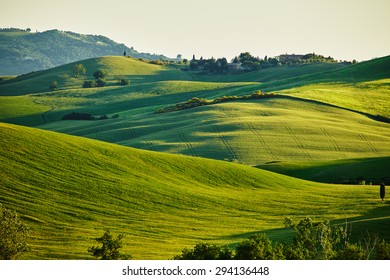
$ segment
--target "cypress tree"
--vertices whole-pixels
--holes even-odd
[[[383,201],[385,197],[385,184],[382,182],[380,185],[380,197],[382,200]]]

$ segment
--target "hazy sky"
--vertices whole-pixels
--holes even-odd
[[[227,0],[223,1],[217,0],[112,0],[108,1],[90,0],[0,0],[0,27],[16,27],[41,31],[56,29],[86,34],[103,35],[142,52],[162,54],[173,58],[179,53],[190,59],[194,53],[197,57],[225,57],[230,59],[242,52],[247,51],[256,56],[274,56],[283,53],[297,53],[302,54],[313,52],[340,59],[361,61],[390,54],[390,0],[384,0]]]

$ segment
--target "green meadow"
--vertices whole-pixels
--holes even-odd
[[[1,203],[17,211],[33,231],[31,238],[31,250],[25,257],[33,259],[69,259],[89,258],[87,248],[95,244],[93,238],[101,236],[105,228],[111,228],[113,232],[128,234],[123,247],[137,259],[168,259],[179,253],[182,248],[192,246],[198,242],[206,241],[228,246],[233,246],[251,233],[271,231],[273,237],[281,239],[286,230],[272,231],[283,227],[284,216],[297,220],[308,215],[314,219],[337,221],[350,221],[360,226],[370,222],[374,224],[370,229],[386,237],[390,218],[389,203],[379,203],[377,187],[363,186],[328,185],[293,178],[239,164],[191,157],[150,152],[92,140],[8,124],[0,124],[1,154],[0,163],[3,174],[1,181]]]
[[[77,62],[0,81],[0,171],[0,203],[17,211],[32,230],[31,250],[23,256],[28,259],[91,259],[87,251],[108,227],[115,233],[126,233],[124,250],[136,259],[168,259],[199,242],[209,242],[234,248],[235,244],[252,234],[262,232],[279,241],[291,239],[291,232],[283,228],[284,217],[296,220],[308,216],[318,221],[329,220],[335,224],[352,223],[353,238],[358,239],[367,231],[374,232],[389,241],[390,223],[389,202],[380,203],[378,182],[390,178],[390,101],[390,56],[352,65],[340,63],[321,63],[297,66],[284,66],[237,74],[205,74],[184,70],[184,65],[157,65],[126,57],[103,57]],[[259,90],[277,95],[273,98],[253,100],[236,100],[178,111],[156,114],[156,110],[195,98],[214,99],[226,96],[246,96]],[[108,71],[106,87],[83,88],[82,84],[98,69]],[[96,120],[61,120],[64,116],[73,112],[91,114]],[[72,68],[81,62],[88,71],[75,79]],[[118,86],[117,76],[128,78],[131,85]],[[57,81],[59,90],[49,91],[49,83]],[[358,185],[364,180],[367,185]]]

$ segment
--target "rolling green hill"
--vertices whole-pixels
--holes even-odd
[[[170,258],[186,247],[202,241],[228,245],[239,241],[246,235],[282,227],[284,216],[296,219],[307,216],[317,219],[353,221],[355,234],[360,234],[369,224],[369,230],[378,232],[383,238],[388,238],[390,213],[389,203],[380,203],[378,189],[374,187],[360,186],[329,185],[309,182],[242,165],[219,161],[144,151],[87,139],[9,124],[0,123],[0,169],[2,173],[0,180],[0,202],[8,208],[16,210],[32,230],[31,251],[24,257],[32,259],[70,259],[88,258],[87,249],[94,244],[94,238],[101,236],[105,228],[111,228],[114,233],[126,233],[125,251],[137,259],[151,259]],[[274,238],[283,238],[286,231],[275,231]]]
[[[0,96],[23,95],[31,93],[49,92],[49,83],[57,80],[59,89],[67,90],[72,89],[77,89],[81,91],[87,90],[81,88],[84,80],[93,79],[92,75],[96,71],[100,69],[108,72],[110,76],[110,81],[108,85],[112,85],[117,82],[113,80],[116,75],[129,76],[133,84],[139,82],[149,82],[169,78],[172,71],[169,67],[165,67],[142,62],[133,58],[113,56],[106,56],[108,57],[94,58],[63,65],[47,70],[40,71],[17,77],[17,78],[0,82]],[[88,72],[75,79],[73,69],[74,65],[82,63]],[[175,78],[180,71],[174,71]]]
[[[373,116],[390,117],[389,105],[389,75],[390,56],[349,66],[336,64],[315,64],[296,67],[281,67],[234,75],[201,75],[190,72],[180,71],[178,67],[154,65],[125,57],[105,57],[82,61],[88,70],[86,76],[78,78],[72,77],[73,63],[0,83],[0,120],[17,124],[28,125],[79,136],[150,150],[239,162],[250,165],[257,165],[272,161],[322,161],[365,157],[388,156],[390,152],[390,139],[389,124],[377,121]],[[286,88],[274,93],[286,96],[273,99],[229,102],[177,112],[154,114],[155,110],[197,97],[211,99],[227,96],[242,96],[267,88]],[[88,79],[97,68],[109,72],[108,87],[85,89],[80,86],[83,80]],[[97,116],[107,115],[109,119],[98,121],[61,121],[62,117],[72,112],[88,113]],[[114,78],[117,74],[131,79],[131,86],[118,86]],[[60,90],[53,92],[48,91],[48,83],[53,80],[58,80]]]

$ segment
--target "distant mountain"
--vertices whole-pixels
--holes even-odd
[[[46,69],[64,64],[95,57],[110,55],[123,55],[126,50],[126,55],[138,58],[153,59],[168,59],[166,56],[147,53],[139,53],[131,47],[117,43],[107,37],[94,35],[85,35],[67,31],[51,30],[43,32],[31,32],[29,29],[25,30],[13,28],[0,29],[0,75],[17,75],[39,70]]]

